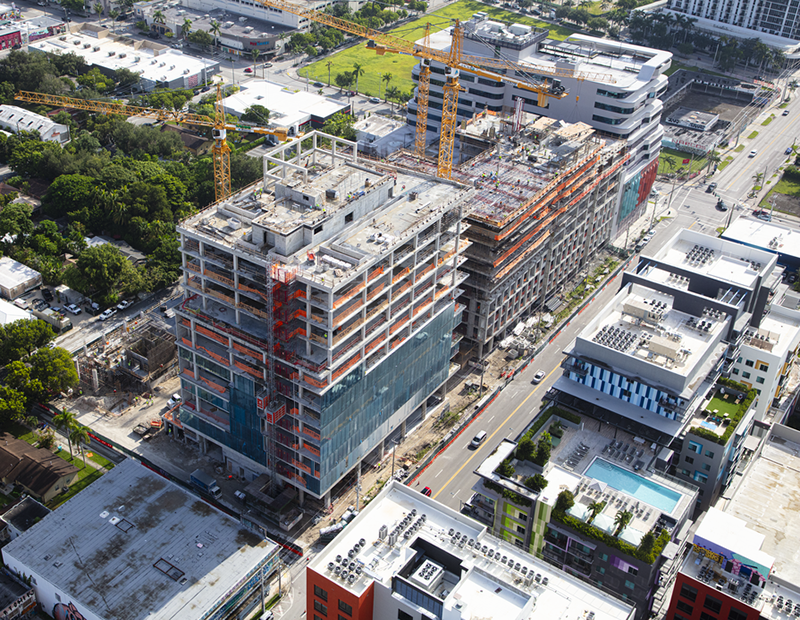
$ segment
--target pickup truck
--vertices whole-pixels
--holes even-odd
[[[201,470],[199,469],[193,472],[190,479],[191,483],[201,491],[217,499],[221,498],[221,491],[217,484],[216,480]]]
[[[144,439],[148,439],[159,431],[162,425],[161,420],[155,420],[148,423],[141,423],[136,425],[133,430],[134,433],[140,436]]]

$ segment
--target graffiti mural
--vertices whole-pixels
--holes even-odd
[[[76,609],[72,602],[68,606],[62,603],[58,603],[54,607],[52,615],[55,620],[86,620],[82,614]]]

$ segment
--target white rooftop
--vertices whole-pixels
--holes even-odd
[[[40,276],[39,272],[9,257],[2,257],[0,260],[0,285],[6,288],[11,289],[22,284],[24,284]]]
[[[4,127],[16,133],[20,131],[37,131],[43,140],[48,140],[52,138],[57,138],[53,141],[62,142],[61,137],[68,137],[69,133],[69,128],[54,121],[47,117],[13,105],[0,105],[0,126]]]
[[[429,593],[443,602],[445,613],[459,613],[464,620],[495,618],[506,620],[550,620],[554,618],[580,618],[589,610],[594,610],[596,620],[626,619],[633,616],[633,608],[507,543],[489,535],[483,525],[393,480],[311,563],[308,568],[338,583],[342,588],[360,597],[376,581],[391,590],[393,576],[401,577],[420,586],[419,569],[428,560],[425,550],[435,548],[440,559],[435,565],[441,567],[446,557],[449,561],[441,584],[430,586]],[[338,566],[337,557],[348,558],[348,553],[362,538],[365,544],[355,554],[353,560],[359,567],[355,581],[343,580],[328,568]],[[390,534],[399,524],[402,532],[391,546],[388,537],[381,538],[380,531],[383,525]],[[521,570],[524,566],[526,575],[538,574],[548,579],[548,584],[525,578]],[[400,525],[407,515],[411,520],[404,526]],[[455,533],[460,534],[460,541],[455,543]],[[422,520],[420,528],[412,527]]]
[[[143,80],[155,82],[170,82],[185,75],[201,74],[203,70],[209,71],[218,65],[218,62],[187,55],[178,50],[170,48],[148,41],[132,41],[128,39],[100,38],[77,34],[64,35],[33,42],[29,46],[30,50],[58,54],[74,53],[84,59],[88,65],[101,67],[113,71],[124,68],[141,74]]]
[[[312,118],[325,119],[348,108],[349,104],[341,103],[315,93],[302,90],[296,91],[266,80],[254,80],[242,85],[242,90],[224,99],[225,111],[241,117],[250,106],[257,104],[270,109],[269,123],[276,126],[295,127],[304,124]]]
[[[722,238],[753,248],[757,248],[767,252],[783,254],[796,259],[800,259],[800,230],[774,222],[769,222],[749,217],[739,217],[722,233]]]
[[[7,301],[0,299],[0,325],[6,325],[16,321],[25,319],[29,320],[33,318],[33,316],[30,312],[26,311]]]

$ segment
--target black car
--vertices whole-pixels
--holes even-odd
[[[717,202],[716,207],[718,210],[722,211],[726,211],[729,209],[728,208],[722,200],[721,200]]]
[[[43,288],[42,291],[42,297],[43,297],[45,301],[50,302],[53,300],[53,294],[51,290],[47,288]]]
[[[712,182],[714,183],[709,184],[706,190],[707,193],[710,193],[714,191],[717,187],[717,183],[716,182]]]

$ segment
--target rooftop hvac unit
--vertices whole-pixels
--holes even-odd
[[[96,52],[100,51],[100,47],[99,46],[95,46],[91,49],[95,52]]]
[[[91,47],[91,44],[89,43],[84,43],[83,46],[84,49],[87,49]]]
[[[127,53],[120,53],[119,58],[123,58],[127,57]]]
[[[397,540],[397,533],[393,531],[388,537],[388,543],[390,546],[394,546],[396,544]]]
[[[139,62],[141,60],[140,56],[135,56],[134,58],[134,62]]]
[[[65,41],[67,40],[67,36],[62,36],[58,38],[60,39],[58,40]]]
[[[238,18],[238,21],[241,23],[245,23],[247,21],[247,17],[242,16]]]
[[[384,540],[388,534],[388,528],[386,525],[382,525],[379,530],[378,536],[380,540]]]
[[[80,41],[79,40],[75,40],[72,42],[74,46],[75,44],[76,46],[80,44]]]
[[[108,56],[110,57],[115,56],[116,52],[112,50],[108,52]]]

